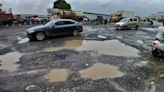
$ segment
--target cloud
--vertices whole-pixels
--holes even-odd
[[[150,15],[150,14],[155,12],[164,10],[163,4],[164,2],[164,0],[129,0],[65,0],[68,1],[72,6],[73,10],[87,11],[89,12],[102,13],[109,14],[113,13],[118,10],[123,9],[127,10],[134,11],[136,15]],[[25,13],[38,14],[42,14],[46,15],[47,13],[46,11],[48,7],[52,7],[55,0],[0,0],[0,3],[3,3],[5,7],[10,8],[8,7],[12,7],[15,14],[16,13]]]

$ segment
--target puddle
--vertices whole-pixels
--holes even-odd
[[[98,53],[99,54],[111,55],[118,56],[133,57],[141,57],[139,56],[141,55],[137,54],[141,52],[135,48],[132,47],[124,44],[117,40],[100,41],[93,41],[87,40],[89,41],[85,40],[84,41],[82,40],[72,40],[70,41],[66,41],[64,45],[65,46],[57,47],[50,47],[43,49],[43,52],[51,52],[58,51],[64,49],[74,49],[78,51],[93,51]]]
[[[66,41],[64,45],[65,46],[57,47],[51,47],[43,49],[43,52],[51,52],[58,51],[64,49],[72,49],[80,47],[82,44],[82,40],[69,40],[71,41]]]
[[[48,74],[44,76],[44,78],[49,80],[49,82],[59,82],[66,81],[69,76],[69,72],[71,72],[67,69],[54,69],[52,70],[51,70]]]
[[[88,41],[84,40],[81,47],[77,48],[78,51],[97,51],[99,55],[100,54],[111,55],[118,56],[133,57],[139,57],[141,56],[137,53],[141,52],[135,48],[132,47],[124,44],[124,43],[119,42],[121,41],[116,40],[100,41]]]
[[[97,80],[105,78],[111,78],[112,79],[118,77],[122,77],[124,74],[118,70],[118,67],[106,64],[96,63],[98,64],[95,64],[91,67],[87,69],[79,71],[79,73],[80,73],[82,78],[92,79],[93,80]]]
[[[18,44],[21,44],[29,42],[30,39],[28,38],[23,38],[19,37],[17,38],[19,41],[18,40]]]
[[[0,56],[0,60],[3,62],[0,62],[1,66],[0,65],[0,70],[6,70],[10,72],[12,72],[16,71],[19,66],[19,65],[15,63],[18,62],[20,57],[22,56],[22,54],[18,52],[12,52],[4,55],[2,55]]]

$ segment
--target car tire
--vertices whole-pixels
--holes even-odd
[[[39,32],[37,33],[36,33],[35,37],[36,35],[35,39],[36,37],[36,40],[41,41],[45,40],[46,36],[43,32]]]
[[[73,32],[73,36],[79,36],[80,34],[81,33],[77,30],[74,30]]]
[[[138,25],[136,25],[135,30],[138,30]]]
[[[125,26],[124,25],[123,30],[128,30],[128,28],[129,27]]]

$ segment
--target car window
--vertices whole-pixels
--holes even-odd
[[[65,23],[65,25],[70,24],[74,24],[74,22],[69,21],[65,21],[64,25]]]
[[[130,19],[129,18],[129,22],[132,22],[134,20]]]
[[[137,21],[137,19],[134,19],[134,21]]]
[[[64,25],[65,23],[65,21],[58,21],[60,22],[56,22],[55,25]]]

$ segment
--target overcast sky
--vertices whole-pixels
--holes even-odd
[[[135,13],[135,15],[140,15],[147,16],[155,12],[160,11],[164,11],[164,0],[65,0],[68,2],[72,5],[72,9],[74,10],[90,12],[98,13],[111,14],[115,12],[117,10],[123,9],[126,10],[134,11]],[[12,8],[14,13],[32,14],[42,14],[46,15],[47,12],[46,11],[48,7],[50,7],[49,8],[53,6],[53,2],[56,0],[0,0],[0,4],[1,2],[3,4],[5,8],[9,8],[10,7]]]

